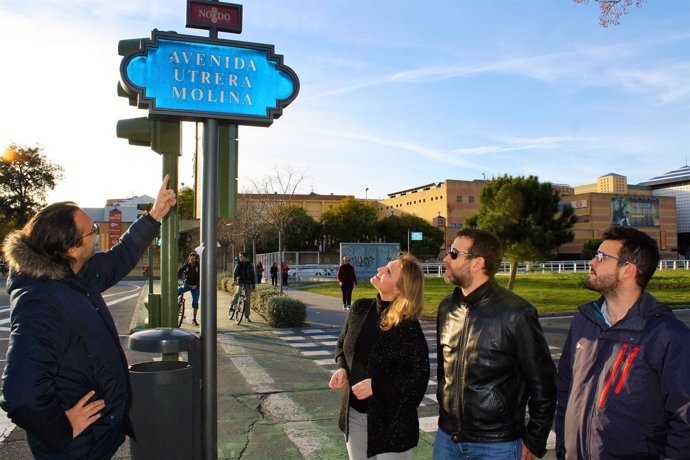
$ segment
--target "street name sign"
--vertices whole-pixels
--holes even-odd
[[[273,45],[208,38],[153,30],[151,39],[143,40],[139,49],[129,52],[122,60],[120,70],[122,86],[128,94],[137,96],[137,103],[140,108],[148,108],[150,118],[174,117],[183,120],[200,121],[207,119],[227,120],[240,125],[269,126],[296,97],[299,91],[299,81],[295,72],[283,63],[283,56],[275,53]]]

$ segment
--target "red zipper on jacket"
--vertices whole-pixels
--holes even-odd
[[[619,394],[628,376],[630,368],[636,356],[639,351],[639,345],[632,350],[627,359],[620,379],[618,384],[615,389],[615,394]]]
[[[614,365],[608,378],[601,395],[598,406],[600,409],[604,406],[610,389],[613,384],[617,374],[618,369],[623,361],[629,344],[625,343],[621,348]],[[639,351],[639,347],[634,347],[627,357],[625,364],[618,383],[614,390],[616,394],[620,393],[623,386],[627,380],[632,363]]]

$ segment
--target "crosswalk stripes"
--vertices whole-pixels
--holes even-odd
[[[340,331],[338,328],[296,328],[298,329],[273,330],[280,338],[298,350],[305,358],[311,358],[317,364],[334,373],[337,367],[334,359],[336,346]],[[431,378],[428,384],[426,393],[418,410],[420,417],[420,426],[423,431],[434,433],[437,429],[438,414],[436,395],[437,383],[435,379],[436,373],[436,332],[434,323],[422,322],[422,328],[429,347],[429,355],[431,371]]]
[[[313,362],[333,372],[337,369],[336,363],[334,358],[337,341],[340,332],[339,328],[295,328],[291,329],[275,329],[273,332],[300,352],[305,358],[312,358]],[[436,394],[437,386],[436,378],[437,372],[436,328],[434,322],[422,322],[422,329],[428,344],[430,365],[431,371],[426,393],[418,409],[420,429],[428,433],[435,433],[438,429],[438,403]],[[560,347],[549,346],[553,360],[557,361],[560,357]],[[555,434],[551,431],[547,444],[547,449],[555,449]]]

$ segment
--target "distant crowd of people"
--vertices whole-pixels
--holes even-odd
[[[330,376],[329,388],[343,392],[338,420],[350,459],[412,459],[419,440],[418,410],[430,382],[437,387],[438,426],[433,447],[433,459],[528,460],[544,456],[551,428],[555,426],[555,446],[557,459],[690,459],[690,329],[645,289],[660,262],[657,241],[635,228],[616,226],[606,231],[591,264],[585,287],[600,294],[598,299],[580,306],[574,317],[556,369],[534,304],[500,285],[495,279],[504,251],[498,238],[490,232],[466,227],[459,231],[444,259],[446,283],[455,288],[437,306],[435,351],[438,363],[432,381],[428,346],[419,319],[424,307],[424,275],[419,260],[406,253],[380,267],[370,281],[377,296],[351,301],[358,279],[347,255],[343,258],[336,277],[341,289],[344,323],[335,349],[336,371]],[[1,385],[0,406],[14,423],[24,429],[33,455],[40,459],[111,459],[127,436],[137,435],[128,415],[132,399],[128,367],[116,326],[101,293],[113,286],[134,268],[177,199],[165,176],[152,209],[134,223],[111,250],[95,253],[94,247],[99,228],[87,213],[72,202],[55,203],[39,211],[24,227],[6,237],[1,251],[9,269],[7,284],[11,305],[11,333]],[[195,325],[199,306],[199,256],[193,252],[177,274],[185,280],[178,293],[191,292]],[[243,251],[233,273],[234,282],[245,289],[247,302],[265,270],[261,262],[253,266]],[[289,266],[286,262],[269,267],[271,285],[288,287]]]

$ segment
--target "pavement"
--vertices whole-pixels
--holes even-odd
[[[217,303],[217,330],[218,338],[217,367],[218,459],[348,459],[343,436],[337,426],[341,393],[328,389],[328,383],[333,367],[318,365],[319,361],[333,360],[331,355],[320,360],[299,349],[289,339],[290,329],[274,329],[255,311],[251,312],[251,323],[235,324],[226,317],[231,295],[218,290]],[[336,340],[346,316],[339,299],[306,292],[291,288],[284,293],[301,300],[307,305],[307,322],[306,333],[319,333],[326,340]],[[0,457],[16,460],[32,459],[23,430],[16,428],[4,442]],[[434,433],[420,432],[420,441],[414,452],[414,459],[431,459]],[[143,329],[146,316],[144,301],[148,292],[144,286],[130,326],[131,331]],[[121,335],[129,365],[159,359],[159,355],[129,350],[127,346],[127,335]],[[128,440],[117,452],[115,459],[132,459]],[[185,320],[181,328],[200,334],[200,328]],[[185,440],[192,433],[169,433],[172,440]],[[556,458],[551,450],[545,458],[550,459]],[[11,457],[4,456],[11,451]]]

